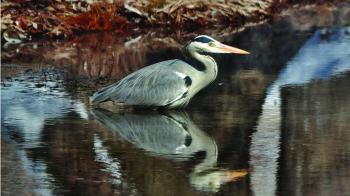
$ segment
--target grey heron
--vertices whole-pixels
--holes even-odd
[[[201,35],[196,37],[184,47],[190,58],[198,62],[198,65],[192,65],[178,59],[164,61],[145,67],[127,76],[118,82],[97,91],[89,100],[92,105],[110,100],[127,105],[137,106],[173,108],[185,107],[189,102],[192,97],[202,89],[214,81],[217,76],[217,62],[209,55],[213,53],[224,53],[249,54],[249,52],[226,45],[206,35]]]

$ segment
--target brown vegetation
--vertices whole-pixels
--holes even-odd
[[[287,5],[298,3],[324,3],[328,1],[320,0],[224,0],[214,0],[210,1],[200,0],[149,0],[147,1],[139,0],[37,0],[5,0],[1,5],[1,21],[2,37],[7,42],[17,43],[37,37],[53,37],[58,38],[65,37],[69,37],[75,33],[97,31],[113,31],[121,33],[134,31],[146,27],[166,27],[188,29],[194,29],[194,28],[226,26],[238,28],[248,22],[257,22],[269,18]]]
[[[36,2],[29,0],[27,1],[11,0],[1,4],[2,13],[1,14],[1,29],[6,31],[2,34],[6,41],[11,42],[15,42],[18,40],[29,39],[33,36],[66,37],[71,35],[76,32],[85,31],[94,31],[115,30],[120,31],[124,30],[127,20],[123,17],[117,15],[118,7],[117,3],[109,3],[104,1],[91,4],[84,1],[64,2],[58,1],[42,1]]]
[[[268,12],[268,8],[272,5],[272,1],[264,0],[263,1],[257,0],[231,0],[219,1],[221,0],[211,1],[196,0],[192,1],[184,0],[177,1],[155,0],[149,1],[131,1],[125,4],[125,8],[129,11],[146,18],[148,23],[158,25],[174,25],[178,26],[197,25],[217,25],[238,24],[243,22],[246,20],[261,16],[261,17],[269,15]]]
[[[67,1],[55,0],[51,1],[45,0],[36,1],[30,0],[7,0],[1,4],[1,26],[3,38],[8,42],[18,42],[35,37],[67,37],[77,32],[114,30],[112,31],[125,32],[138,27],[163,26],[172,27],[176,26],[187,27],[217,26],[222,25],[238,26],[248,21],[259,20],[268,16],[273,1],[267,0],[262,1],[258,0],[242,0],[238,1],[230,0],[219,0],[211,1],[197,0],[193,1],[185,0],[176,1],[166,0],[152,0],[148,1],[134,0],[114,0],[109,1],[105,0],[95,0],[89,1],[85,0]]]
[[[65,17],[63,20],[64,22],[78,30],[95,30],[102,31],[115,29],[113,30],[121,31],[125,28],[127,21],[125,18],[117,15],[117,7],[115,4],[103,3],[92,4],[90,10],[87,11],[75,16]]]

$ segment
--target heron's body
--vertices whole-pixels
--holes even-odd
[[[130,105],[151,106],[172,108],[181,107],[185,107],[196,93],[206,86],[215,79],[217,72],[217,66],[213,64],[212,68],[204,71],[200,71],[181,60],[176,59],[174,60],[168,60],[145,67],[129,75],[120,81],[100,90],[93,96],[96,96],[95,100],[99,100],[104,101],[111,100]],[[205,82],[199,82],[192,78],[206,77]]]
[[[203,45],[200,41],[197,45],[191,43],[186,48],[190,57],[196,60],[201,64],[201,68],[196,67],[178,59],[163,61],[143,68],[127,76],[123,79],[116,83],[106,87],[96,92],[91,98],[91,103],[94,104],[110,100],[134,106],[159,107],[173,108],[184,107],[188,104],[191,98],[199,91],[215,80],[217,73],[217,65],[214,59],[206,53],[200,53],[208,51],[202,50]],[[207,36],[199,36],[195,39],[203,41],[219,43],[219,42]]]

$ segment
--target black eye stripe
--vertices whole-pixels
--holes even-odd
[[[193,40],[195,41],[203,43],[207,43],[215,41],[207,37],[201,36],[203,37],[198,37]]]

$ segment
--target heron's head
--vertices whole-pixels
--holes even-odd
[[[200,35],[196,37],[186,46],[187,51],[191,53],[193,52],[204,53],[225,53],[244,54],[249,54],[249,52],[233,47],[226,45],[206,35]]]

